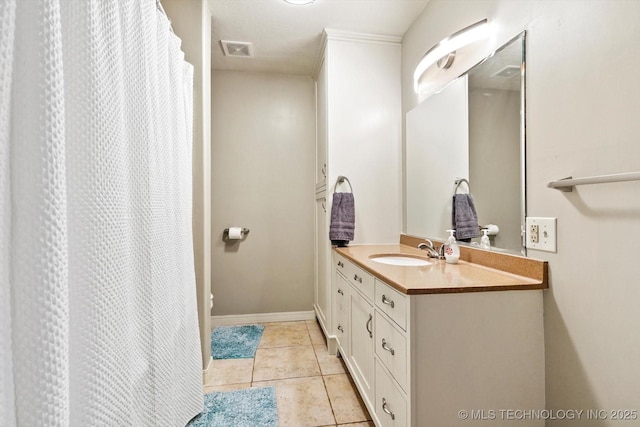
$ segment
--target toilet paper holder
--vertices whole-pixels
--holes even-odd
[[[223,240],[229,240],[229,228],[225,228],[223,232]],[[251,231],[247,228],[244,228],[244,226],[241,231],[242,237],[246,236]]]

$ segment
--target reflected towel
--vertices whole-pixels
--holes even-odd
[[[334,193],[332,203],[330,222],[329,237],[333,244],[340,246],[345,246],[347,242],[354,239],[355,221],[355,207],[353,193]]]
[[[478,223],[477,215],[473,199],[470,194],[455,194],[453,197],[452,220],[452,227],[456,230],[455,233],[456,240],[471,239],[471,238],[480,236],[480,231]]]

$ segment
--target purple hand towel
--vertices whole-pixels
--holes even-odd
[[[336,244],[343,246],[346,242],[354,239],[355,221],[355,207],[353,193],[343,193],[339,192],[333,194],[330,223],[329,236],[330,240]]]
[[[453,197],[452,222],[452,226],[455,230],[455,236],[457,240],[469,239],[480,235],[480,231],[474,202],[472,196],[469,194],[455,194]]]

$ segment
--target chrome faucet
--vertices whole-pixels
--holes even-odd
[[[417,248],[421,250],[426,250],[429,257],[432,258],[438,258],[438,260],[441,256],[440,252],[434,248],[433,243],[430,239],[423,239],[426,241],[417,245]]]

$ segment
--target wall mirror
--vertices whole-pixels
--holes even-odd
[[[526,255],[522,237],[526,217],[525,166],[525,32],[523,32],[446,86],[442,91],[431,95],[406,115],[406,233],[416,236],[445,239],[447,234],[445,230],[451,228],[452,200],[457,180],[464,178],[469,182],[458,186],[457,192],[469,192],[474,199],[479,226],[496,225],[499,231],[490,237],[492,249]],[[476,245],[480,238],[475,238],[469,244]]]

